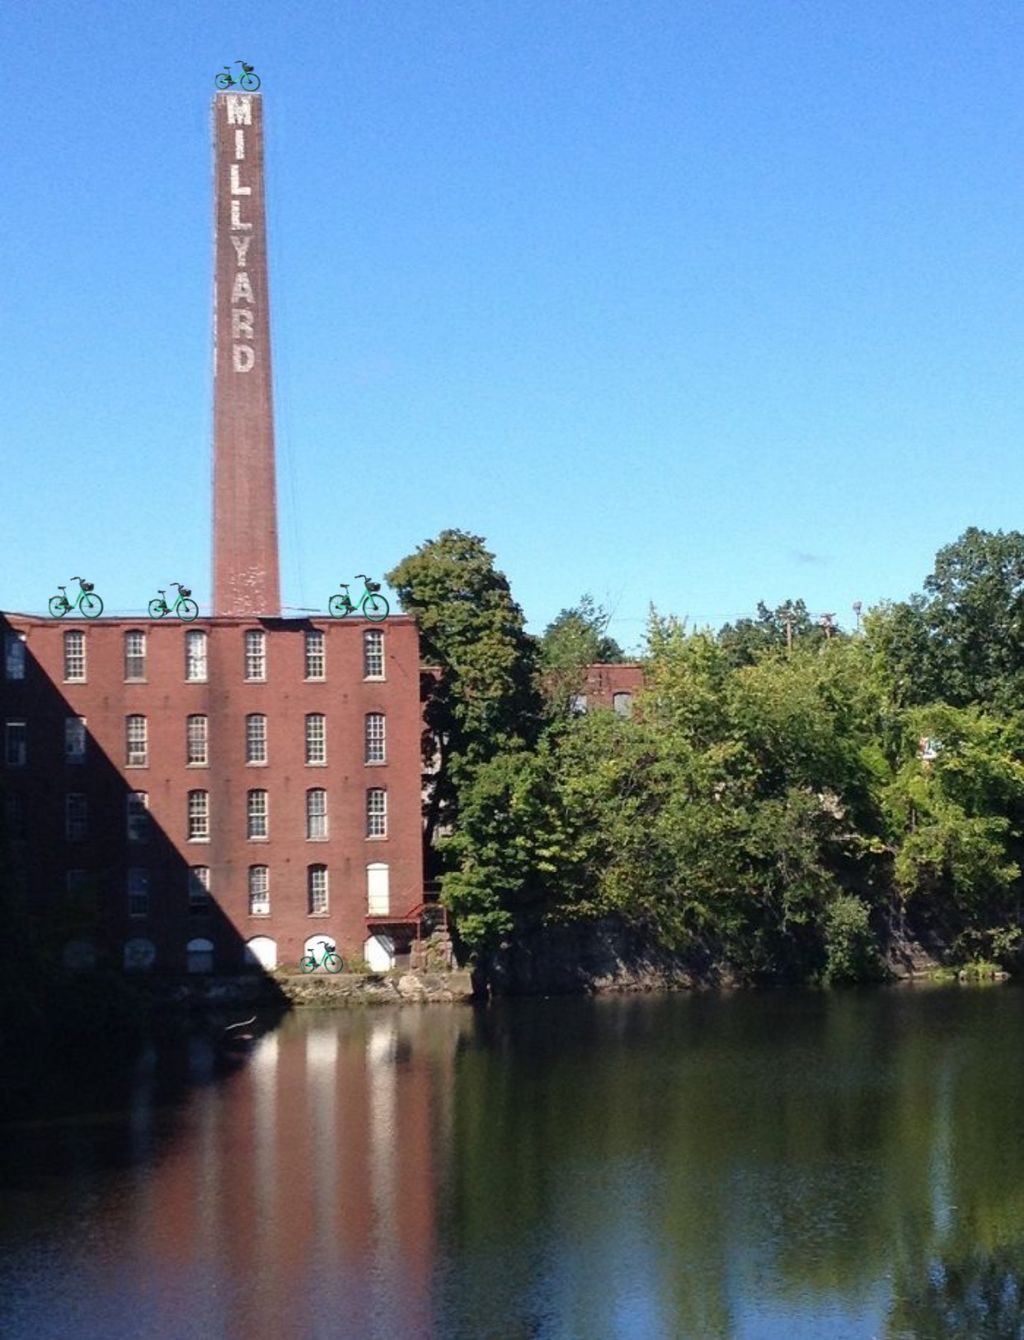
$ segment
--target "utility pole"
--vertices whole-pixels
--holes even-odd
[[[781,614],[782,621],[784,622],[786,630],[786,637],[787,655],[791,655],[792,651],[792,631],[794,619],[791,611],[787,610]]]
[[[826,639],[830,639],[834,631],[833,621],[835,617],[835,612],[830,613],[822,613],[818,619],[825,632]]]

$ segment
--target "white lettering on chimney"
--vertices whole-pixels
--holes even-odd
[[[231,191],[232,196],[251,195],[251,187],[247,186],[242,186],[240,182],[240,169],[237,163],[233,163],[229,165],[230,169]]]
[[[236,129],[235,134],[235,156],[236,160],[241,160],[245,158],[244,130],[240,129]]]
[[[236,199],[231,201],[231,230],[251,229],[253,225],[249,222],[242,221],[240,214],[241,201]]]
[[[226,98],[227,120],[228,125],[251,125],[251,98],[235,95],[230,95]]]
[[[231,298],[232,303],[246,301],[251,303],[255,301],[253,292],[248,275],[245,271],[238,272],[234,279]]]

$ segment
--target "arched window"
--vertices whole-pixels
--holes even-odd
[[[213,971],[214,946],[211,940],[204,938],[194,938],[188,941],[186,952],[187,960],[187,972],[192,973],[208,973]]]
[[[247,838],[252,839],[267,839],[269,835],[268,804],[268,794],[266,790],[249,790],[247,802]]]
[[[365,631],[363,636],[364,658],[364,678],[384,679],[384,633],[378,629]]]
[[[188,630],[186,634],[185,646],[186,652],[186,680],[193,682],[205,682],[207,678],[207,634],[200,630]]]
[[[305,721],[305,760],[307,765],[326,765],[326,725],[325,716],[320,713],[307,714]]]
[[[140,630],[128,630],[124,636],[124,680],[146,680],[146,633]]]
[[[135,714],[126,717],[126,765],[130,767],[144,767],[148,765],[148,740],[147,719],[145,715]]]
[[[327,840],[328,834],[327,794],[324,788],[310,789],[306,794],[306,834],[307,840]]]
[[[77,630],[64,633],[64,680],[68,682],[86,682],[86,660],[85,633]]]
[[[149,971],[155,963],[156,953],[155,947],[152,941],[143,937],[135,937],[125,943],[123,949],[123,963],[125,971]]]
[[[264,865],[249,866],[248,879],[249,909],[250,915],[259,916],[265,916],[270,915],[269,867]]]
[[[365,715],[364,734],[364,759],[367,764],[385,763],[386,759],[386,737],[385,714],[380,712],[372,712]]]
[[[246,718],[246,738],[245,742],[246,756],[246,763],[254,765],[265,765],[267,761],[267,717],[262,714],[249,714]]]
[[[387,916],[390,911],[389,880],[389,867],[387,863],[375,862],[367,865],[367,914],[373,916]]]
[[[327,915],[329,908],[328,881],[328,873],[326,865],[313,865],[308,868],[308,911],[310,915]]]

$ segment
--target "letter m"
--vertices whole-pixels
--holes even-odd
[[[229,95],[226,100],[228,125],[251,125],[251,100],[247,97],[243,97],[236,95]]]

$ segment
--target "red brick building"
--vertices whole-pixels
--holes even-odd
[[[572,706],[578,712],[584,712],[597,707],[611,708],[627,716],[631,712],[633,699],[644,685],[643,667],[636,663],[594,663],[586,667],[586,674],[581,693],[575,696]]]
[[[263,116],[260,95],[218,94],[213,103],[215,204],[213,510],[213,616],[190,623],[167,619],[0,616],[5,664],[0,686],[1,780],[18,884],[71,963],[105,957],[135,968],[234,969],[249,961],[296,963],[308,946],[332,941],[346,958],[365,955],[376,968],[390,966],[414,923],[404,916],[423,902],[418,631],[411,618],[280,618],[263,161]]]
[[[248,955],[265,964],[298,961],[309,941],[332,940],[345,958],[365,955],[382,967],[389,955],[380,916],[399,916],[422,902],[419,660],[417,626],[406,617],[356,621],[219,618],[188,624],[119,619],[65,622],[12,614],[0,618],[6,648],[2,701],[6,825],[33,910],[61,921],[80,894],[83,907],[96,903],[95,925],[74,936],[71,956],[87,961],[97,951],[142,967],[239,969]]]

